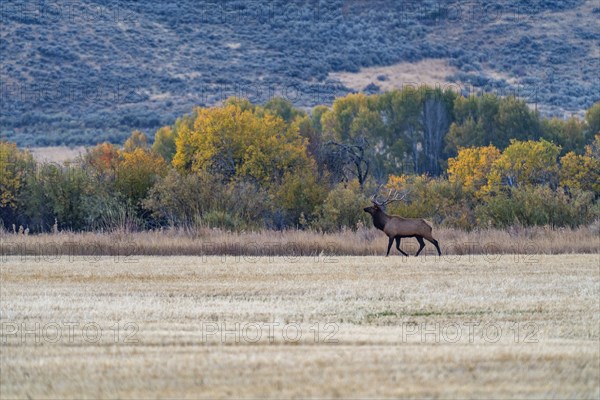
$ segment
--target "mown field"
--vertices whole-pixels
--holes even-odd
[[[310,257],[287,256],[119,257],[43,259],[7,256],[0,262],[0,398],[263,398],[321,397],[546,398],[598,398],[600,394],[600,258],[597,254],[457,255],[451,258],[314,255]]]

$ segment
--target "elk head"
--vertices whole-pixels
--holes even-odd
[[[386,197],[382,199],[379,198],[379,193],[382,186],[379,186],[375,193],[371,196],[370,200],[374,205],[363,209],[366,212],[373,215],[379,211],[383,211],[384,207],[388,204],[394,202],[403,200],[407,196],[409,192],[408,191],[402,192],[392,189],[390,189]]]

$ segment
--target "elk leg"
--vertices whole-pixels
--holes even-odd
[[[408,254],[401,250],[400,245],[401,238],[402,237],[398,236],[394,239],[396,239],[396,247],[399,252],[405,256],[408,256]]]
[[[431,238],[426,238],[427,240],[433,244],[436,248],[438,252],[438,256],[441,256],[441,251],[437,240],[433,239],[433,237]]]
[[[386,257],[389,256],[389,253],[393,243],[394,239],[394,237],[390,237],[389,240],[387,251]]]
[[[415,236],[417,240],[419,243],[420,247],[417,253],[416,253],[415,257],[419,255],[422,250],[425,246],[425,244],[422,236]]]

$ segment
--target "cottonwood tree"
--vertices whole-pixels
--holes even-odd
[[[152,148],[152,151],[162,156],[166,161],[170,163],[176,151],[175,139],[176,135],[174,129],[170,126],[165,126],[157,130]]]
[[[371,163],[367,155],[367,150],[369,146],[368,142],[364,137],[359,137],[349,144],[332,141],[325,142],[325,146],[330,148],[326,158],[326,162],[331,172],[340,177],[343,181],[348,182],[356,178],[361,188],[363,188],[367,180],[369,174]]]
[[[501,157],[501,153],[494,145],[482,147],[473,147],[460,149],[457,157],[448,159],[448,178],[451,183],[457,182],[461,184],[464,190],[473,193],[478,197],[484,194],[488,182],[488,178],[494,164]]]
[[[180,131],[176,140],[177,151],[173,159],[173,165],[181,171],[210,171],[228,180],[236,178],[249,179],[261,185],[281,182],[285,172],[311,167],[311,161],[307,155],[305,143],[296,130],[291,129],[281,118],[268,113],[263,116],[258,115],[253,109],[242,109],[238,104],[229,104],[222,107],[206,108],[198,109],[193,128]]]
[[[421,122],[423,133],[423,151],[426,158],[424,167],[424,171],[431,175],[436,176],[440,175],[442,171],[441,161],[442,157],[444,137],[447,133],[452,120],[451,110],[455,94],[449,90],[444,92],[438,89],[426,92],[422,101]]]
[[[594,192],[595,197],[600,197],[600,151],[600,134],[597,134],[595,143],[586,146],[586,151],[584,155],[578,155],[573,152],[568,153],[560,159],[561,168],[560,173],[560,185],[569,189],[579,189]]]
[[[342,180],[347,182],[356,178],[362,188],[379,157],[372,144],[382,137],[385,129],[379,113],[376,109],[376,97],[362,94],[354,94],[336,100],[331,109],[322,113],[321,124],[323,130],[325,162],[334,179]]]
[[[586,122],[588,129],[588,137],[592,137],[600,133],[600,100],[587,110],[585,117]]]
[[[453,110],[455,121],[450,127],[448,134],[445,139],[447,155],[454,156],[460,147],[486,146],[492,144],[502,150],[510,145],[512,139],[519,140],[536,140],[540,138],[542,131],[538,113],[530,110],[525,102],[513,96],[501,98],[493,94],[485,94],[478,97],[473,95],[468,98],[456,97]]]
[[[555,189],[558,184],[558,157],[560,153],[560,147],[542,139],[539,141],[522,141],[512,140],[510,145],[503,151],[501,156],[493,163],[491,170],[488,176],[488,185],[490,189],[497,191],[501,185],[507,186],[512,188],[530,185],[547,185]]]

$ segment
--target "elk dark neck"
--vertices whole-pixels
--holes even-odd
[[[373,221],[374,226],[379,230],[383,230],[389,218],[383,211],[379,210],[374,214],[372,215]]]

